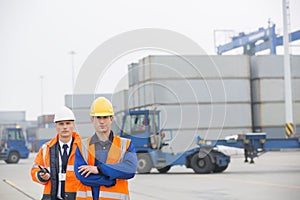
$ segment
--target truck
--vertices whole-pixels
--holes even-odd
[[[29,150],[27,146],[23,130],[19,125],[13,124],[0,124],[0,141],[1,139],[0,148],[0,160],[4,160],[6,163],[11,164],[18,163],[20,159],[25,159],[29,157]]]
[[[218,146],[223,145],[221,146],[240,148],[244,149],[245,161],[246,163],[250,158],[250,163],[254,163],[254,158],[257,157],[270,150],[286,148],[300,148],[300,138],[276,139],[267,139],[266,133],[248,133],[234,137],[229,137],[228,139],[216,140],[206,140],[198,136],[196,140],[196,146],[177,153],[165,151],[163,147],[169,145],[169,141],[172,141],[173,134],[171,129],[160,129],[160,115],[158,110],[130,110],[124,112],[120,133],[120,136],[131,140],[135,147],[138,160],[138,164],[137,173],[149,173],[153,168],[157,169],[159,173],[167,173],[172,166],[180,165],[184,165],[188,168],[192,168],[194,172],[198,174],[219,173],[227,169],[230,162],[230,156],[218,150]]]
[[[156,168],[159,173],[167,173],[173,165],[184,165],[188,168],[192,168],[195,173],[201,173],[222,172],[227,168],[230,161],[230,157],[210,146],[198,147],[185,150],[185,151],[177,153],[164,151],[163,147],[168,145],[168,141],[172,141],[172,130],[168,129],[160,130],[160,115],[158,110],[133,110],[124,112],[123,123],[120,132],[120,136],[126,138],[131,139],[135,147],[138,159],[138,164],[137,173],[150,173],[152,168]]]
[[[31,127],[26,129],[27,141],[30,145],[30,150],[33,152],[38,152],[38,151],[43,144],[49,141],[55,136],[57,132],[54,128],[35,127]]]

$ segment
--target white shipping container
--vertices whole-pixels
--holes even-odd
[[[73,109],[73,113],[74,113],[76,119],[76,123],[83,123],[90,122],[90,108],[83,108],[81,109]]]
[[[116,112],[120,112],[123,111],[128,110],[128,90],[123,90],[113,94],[112,97],[112,104],[114,108],[115,114]]]
[[[13,123],[24,122],[25,120],[25,111],[0,111],[0,124],[6,124]]]
[[[266,79],[264,78],[262,79],[258,79],[252,80],[252,85],[253,103],[269,102],[284,101],[285,94],[284,91],[284,79],[270,78]],[[293,101],[300,101],[300,78],[296,78],[298,79],[292,79],[292,95]]]
[[[36,136],[37,138],[35,139],[39,140],[42,140],[51,139],[57,135],[57,133],[56,128],[37,128],[36,131]]]
[[[138,83],[138,63],[132,63],[128,65],[128,80],[129,86],[131,86]]]
[[[88,122],[84,123],[76,123],[76,127],[74,131],[75,131],[81,135],[82,139],[86,138],[93,135],[95,132],[95,130],[91,122]]]
[[[163,55],[157,55],[155,56],[150,56],[146,57],[139,61],[139,76],[138,80],[141,82],[154,79],[187,78],[219,79],[220,78],[250,78],[250,60],[249,56],[244,55],[234,56],[217,56],[189,55],[185,56]]]
[[[284,69],[283,56],[277,55],[259,55],[257,56],[252,56],[251,59],[251,77],[252,79],[261,78],[283,78],[284,76]],[[291,76],[296,78],[300,78],[300,67],[299,69],[300,61],[300,56],[298,55],[291,55],[290,64],[291,62]]]
[[[134,85],[130,87],[129,86],[128,93],[128,105],[129,109],[131,109],[137,107],[141,104],[140,101],[139,97],[140,97],[139,87],[138,85]]]
[[[170,105],[156,105],[156,109],[160,110],[161,120],[161,127],[165,128],[178,129],[188,129],[215,128],[238,128],[242,127],[247,128],[252,126],[251,117],[251,103],[246,103],[244,104],[192,104]]]
[[[253,117],[254,127],[265,127],[280,126],[284,126],[286,122],[285,119],[285,106],[284,102],[276,102],[272,103],[258,103],[253,105]],[[300,125],[300,102],[294,102],[293,105],[293,114],[294,124],[298,126]]]
[[[76,94],[72,95],[65,95],[65,105],[70,108],[73,109],[81,109],[90,108],[90,107],[92,103],[97,97],[102,96],[106,97],[107,99],[111,100],[112,96],[112,94]]]
[[[235,79],[213,80],[187,80],[189,79],[181,80],[165,80],[160,80],[148,81],[144,83],[140,86],[139,93],[140,91],[141,106],[152,104],[156,104],[193,103],[224,103],[229,102],[246,103],[244,102],[250,103],[251,99],[250,94],[250,85],[249,80],[243,79]]]

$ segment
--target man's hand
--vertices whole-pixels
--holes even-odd
[[[99,172],[97,168],[97,166],[87,165],[83,165],[81,166],[80,166],[78,171],[81,175],[85,175],[85,177],[87,177],[91,174],[98,174]]]
[[[41,171],[40,170],[39,175],[42,179],[46,181],[50,180],[50,174],[46,172]]]

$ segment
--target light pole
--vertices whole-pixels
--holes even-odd
[[[71,68],[72,72],[72,95],[74,91],[75,79],[75,70],[74,66],[75,68],[74,63],[74,57],[76,53],[76,52],[72,50],[72,51],[69,52],[69,53],[71,56],[71,66],[72,70]]]
[[[285,116],[286,122],[285,126],[286,134],[286,138],[292,137],[290,136],[294,134],[293,115],[292,99],[291,78],[290,63],[289,42],[289,27],[290,23],[289,18],[290,13],[289,12],[289,1],[287,0],[282,0],[283,14],[283,26],[284,33],[283,37],[284,53],[284,78],[285,98]]]
[[[74,92],[75,82],[75,72],[74,59],[76,52],[72,50],[72,51],[69,52],[69,53],[71,56],[71,62],[72,78],[72,101],[71,99],[72,103],[71,101],[72,108],[73,110],[73,102],[74,104],[73,99]]]

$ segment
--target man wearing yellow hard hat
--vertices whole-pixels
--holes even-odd
[[[129,199],[128,179],[134,178],[137,167],[137,158],[134,147],[130,140],[114,135],[111,129],[111,125],[114,119],[114,112],[113,107],[110,101],[103,97],[98,97],[92,104],[90,110],[91,123],[92,123],[95,129],[95,133],[93,135],[82,141],[82,149],[77,148],[75,156],[75,164],[74,164],[76,176],[80,181],[81,183],[78,188],[76,199],[87,199],[91,200],[106,199],[122,199],[126,200]]]

